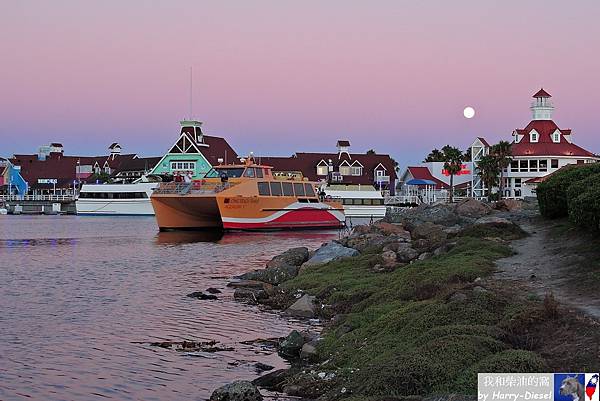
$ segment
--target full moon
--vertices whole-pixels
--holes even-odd
[[[468,106],[467,108],[466,106],[463,112],[465,118],[470,119],[474,117],[475,113],[475,111],[473,107]]]

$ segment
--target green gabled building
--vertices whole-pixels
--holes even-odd
[[[202,131],[202,122],[194,120],[185,120],[180,122],[181,128],[179,137],[167,153],[164,155],[151,172],[151,174],[163,175],[168,174],[186,174],[192,171],[192,179],[198,179],[203,178],[211,169],[214,166],[222,164],[230,164],[239,162],[238,155],[224,138],[206,135]]]

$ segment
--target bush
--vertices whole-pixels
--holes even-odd
[[[596,174],[600,174],[600,163],[593,163],[595,164],[575,165],[568,166],[553,174],[546,180],[538,185],[537,190],[537,196],[541,214],[545,217],[550,218],[568,217],[568,190],[571,185],[581,180]]]
[[[570,220],[577,225],[594,230],[600,230],[600,173],[597,173],[576,182],[571,185],[568,190],[568,215]]]

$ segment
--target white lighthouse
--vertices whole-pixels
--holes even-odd
[[[542,88],[535,94],[532,96],[536,99],[532,103],[530,108],[532,112],[532,120],[552,120],[552,114],[554,107],[550,101],[551,95]]]

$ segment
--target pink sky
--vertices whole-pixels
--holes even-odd
[[[600,1],[562,1],[261,1],[4,1],[0,9],[0,155],[35,151],[39,145],[61,140],[68,154],[103,154],[110,143],[118,140],[127,152],[161,156],[178,136],[178,120],[188,115],[189,67],[194,69],[194,117],[204,121],[206,133],[226,137],[240,153],[288,155],[296,151],[332,151],[337,139],[350,139],[354,151],[376,150],[393,156],[403,165],[420,161],[431,148],[451,144],[465,149],[477,135],[493,141],[510,138],[511,130],[524,127],[530,119],[529,103],[532,94],[542,86],[554,96],[556,122],[560,127],[574,129],[574,141],[594,152],[600,152],[600,139],[597,128],[600,87],[599,25]],[[461,112],[469,104],[477,110],[476,118],[466,121]]]

